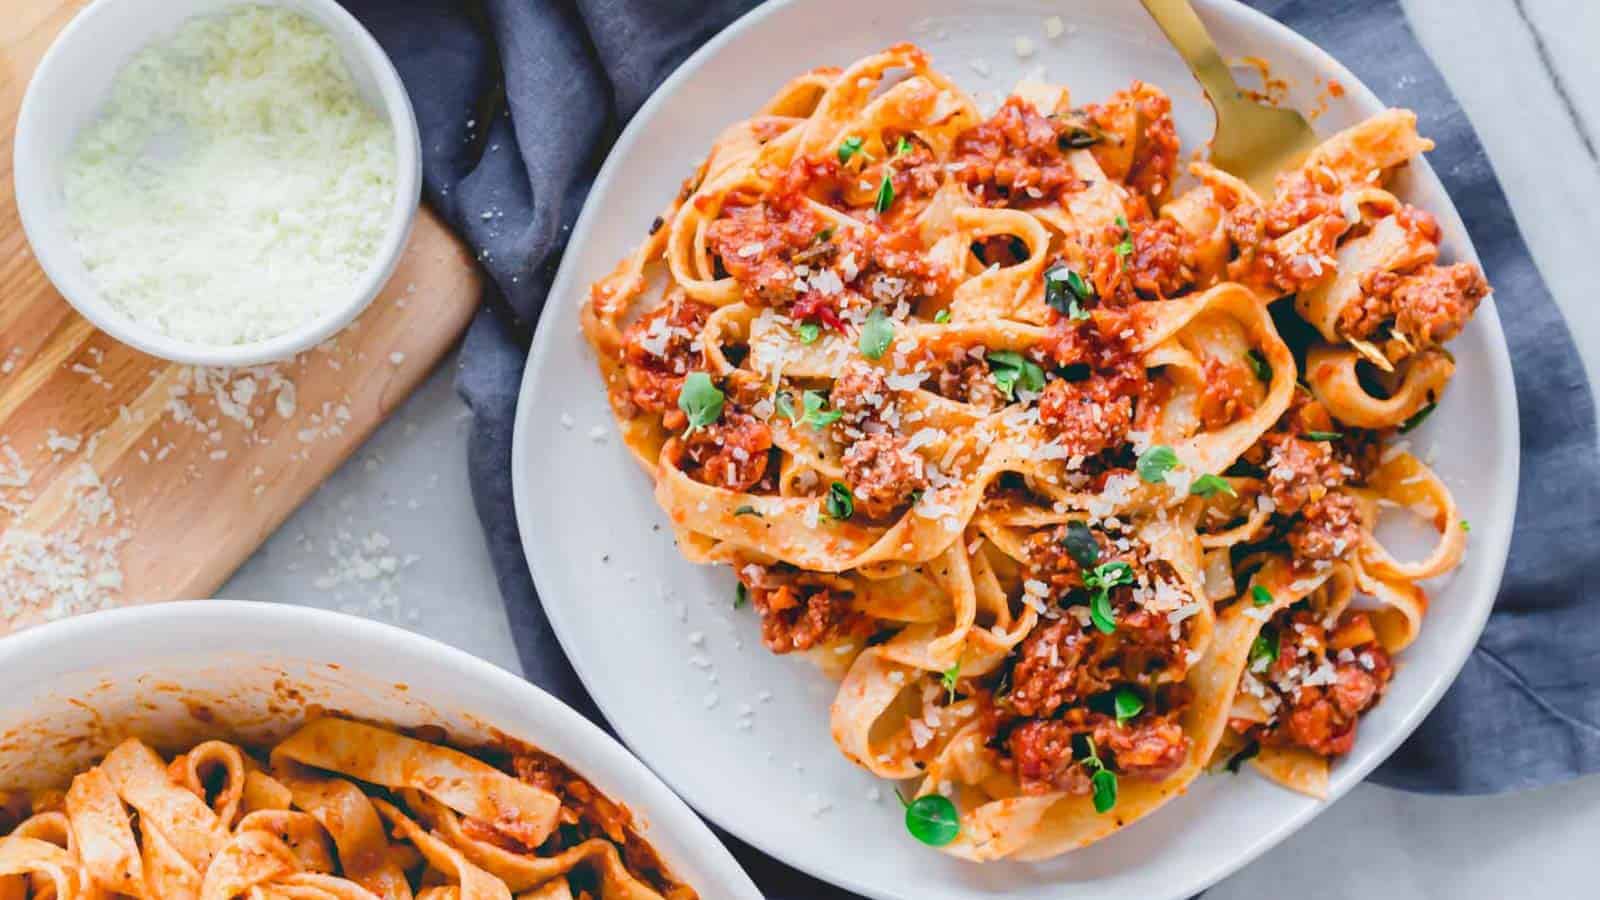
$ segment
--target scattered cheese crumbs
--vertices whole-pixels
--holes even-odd
[[[1045,18],[1043,24],[1045,36],[1050,39],[1055,39],[1061,37],[1065,32],[1065,26],[1060,16],[1051,15]]]
[[[123,580],[119,553],[132,531],[121,518],[109,489],[92,466],[81,462],[71,476],[64,520],[46,534],[15,525],[8,527],[0,541],[0,621],[16,624],[20,619],[38,617],[49,620],[103,608],[120,596]],[[28,485],[32,478],[17,452],[0,438],[0,507],[9,510],[34,498]]]
[[[342,303],[371,265],[384,236],[395,191],[395,139],[389,124],[364,102],[345,67],[333,36],[311,19],[286,9],[242,5],[222,14],[191,19],[170,38],[140,52],[119,72],[101,115],[83,130],[66,162],[63,186],[69,229],[87,268],[110,302],[128,317],[174,338],[209,345],[248,344],[282,334]]]
[[[1025,36],[1018,36],[1014,42],[1014,50],[1017,57],[1025,59],[1031,57],[1035,52],[1036,46],[1033,40]]]

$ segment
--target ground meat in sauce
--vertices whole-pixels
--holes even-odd
[[[1171,99],[1160,89],[1136,80],[1128,89],[1118,92],[1105,104],[1090,104],[1084,110],[1102,131],[1121,133],[1119,126],[1131,107],[1135,118],[1135,148],[1127,172],[1106,169],[1109,176],[1122,182],[1153,204],[1157,203],[1169,192],[1180,147],[1171,113]],[[1102,143],[1090,148],[1105,169],[1110,161],[1111,153]]]
[[[663,424],[669,430],[677,431],[687,424],[686,418],[677,406],[679,393],[686,375],[703,364],[703,355],[691,347],[713,308],[708,305],[686,298],[679,298],[641,317],[624,331],[622,353],[623,375],[628,388],[628,400],[643,413],[663,415]]]
[[[1268,493],[1279,514],[1287,516],[1296,514],[1308,503],[1323,497],[1329,489],[1344,483],[1346,476],[1345,467],[1335,456],[1329,442],[1307,440],[1283,432],[1271,432],[1263,436],[1262,442],[1268,449],[1265,465]]]
[[[677,445],[677,458],[672,461],[692,478],[705,484],[739,492],[747,492],[761,484],[769,473],[769,450],[773,447],[771,431],[766,423],[748,414],[737,411],[725,411],[718,421],[685,434]]]
[[[795,300],[797,275],[790,258],[797,252],[814,245],[825,226],[822,220],[803,203],[786,203],[771,200],[750,205],[725,208],[721,217],[711,223],[707,231],[708,245],[726,271],[741,285],[748,300],[766,306],[783,306]]]
[[[1210,430],[1216,430],[1250,414],[1255,408],[1257,398],[1261,396],[1261,383],[1250,368],[1243,363],[1208,357],[1203,366],[1203,383],[1196,410],[1203,427]]]
[[[980,202],[993,206],[1021,205],[1057,201],[1061,194],[1081,189],[1082,185],[1066,161],[1058,140],[1071,128],[1064,120],[1043,115],[1029,102],[1012,95],[988,120],[964,132],[956,138],[952,149],[954,176],[971,190]]]
[[[1039,421],[1071,455],[1089,457],[1123,444],[1133,423],[1134,407],[1132,396],[1116,393],[1117,382],[1095,374],[1076,382],[1059,379],[1048,382],[1038,401]]]
[[[995,383],[987,364],[983,359],[975,358],[964,352],[958,351],[953,356],[944,360],[936,375],[935,382],[938,393],[943,397],[972,405],[984,410],[994,410],[1006,405],[1007,399]]]
[[[748,565],[739,569],[740,580],[745,584],[751,601],[760,616],[763,643],[773,652],[779,654],[806,650],[848,636],[862,633],[870,624],[869,619],[852,609],[853,595],[837,588],[827,576]]]
[[[1357,546],[1361,537],[1361,516],[1359,506],[1353,498],[1341,493],[1330,493],[1310,503],[1303,508],[1301,517],[1290,529],[1286,537],[1295,565],[1300,566],[1310,563],[1338,559]]]
[[[842,414],[836,428],[843,425],[842,431],[860,433],[870,430],[869,426],[882,423],[883,417],[892,410],[893,393],[888,386],[882,370],[857,360],[851,360],[844,367],[832,385],[829,396],[829,406]]]
[[[1056,792],[1085,795],[1091,791],[1090,773],[1075,756],[1072,736],[1085,733],[1094,741],[1096,752],[1106,767],[1126,777],[1154,781],[1164,780],[1181,768],[1188,755],[1189,741],[1173,714],[1144,716],[1120,724],[1110,717],[1078,707],[1059,719],[1031,719],[1012,729],[1004,744],[1024,793],[1034,795]]]
[[[1193,287],[1196,281],[1197,254],[1192,239],[1176,222],[1167,219],[1133,221],[1130,225],[1132,251],[1127,258],[1125,268],[1130,285],[1141,299],[1165,299],[1179,294]]]
[[[1478,267],[1469,263],[1457,263],[1449,266],[1431,265],[1404,279],[1394,289],[1392,298],[1397,329],[1417,347],[1437,346],[1456,337],[1472,316],[1480,302],[1488,293],[1488,284]]]
[[[885,432],[868,436],[852,443],[843,455],[845,477],[854,497],[855,512],[869,520],[888,519],[898,509],[911,503],[929,484],[923,457],[909,447],[908,439],[900,435]]]
[[[1284,702],[1269,725],[1234,720],[1233,728],[1267,743],[1302,747],[1325,757],[1346,754],[1354,744],[1359,716],[1377,703],[1393,674],[1392,660],[1376,641],[1366,612],[1347,612],[1331,637],[1311,611],[1295,612],[1287,627],[1280,629],[1278,658],[1270,668],[1267,680]],[[1326,666],[1333,668],[1332,683],[1312,685],[1292,682],[1288,692],[1276,685]],[[1325,659],[1333,651],[1336,661]]]

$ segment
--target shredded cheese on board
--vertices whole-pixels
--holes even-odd
[[[109,301],[128,317],[174,338],[209,345],[237,345],[281,335],[340,304],[375,259],[395,195],[395,137],[389,123],[362,100],[329,33],[314,21],[285,9],[244,5],[220,15],[191,19],[170,38],[142,50],[118,75],[103,113],[81,133],[67,162],[63,184],[69,227],[86,267]]]

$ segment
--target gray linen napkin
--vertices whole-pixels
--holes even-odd
[[[477,251],[490,280],[483,307],[466,336],[458,387],[476,415],[468,449],[472,488],[527,677],[604,724],[561,652],[542,612],[523,558],[511,498],[510,439],[527,344],[577,212],[611,140],[659,82],[700,45],[751,5],[741,0],[482,0],[345,0],[391,54],[411,94],[421,126],[427,199]],[[1551,783],[1600,770],[1600,545],[1600,471],[1592,397],[1573,340],[1529,256],[1496,177],[1464,114],[1411,32],[1396,0],[1252,0],[1255,5],[1331,52],[1390,103],[1419,110],[1422,130],[1439,144],[1430,157],[1468,226],[1491,281],[1513,359],[1522,423],[1522,479],[1510,560],[1493,618],[1459,680],[1420,729],[1372,778],[1379,783],[1425,792],[1484,793]],[[766,894],[775,898],[847,896],[729,840]]]

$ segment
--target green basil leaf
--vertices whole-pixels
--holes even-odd
[[[840,163],[845,163],[862,150],[863,140],[860,136],[849,136],[842,141],[837,150],[837,155]]]
[[[1103,814],[1114,808],[1117,802],[1118,788],[1116,774],[1106,769],[1102,768],[1092,776],[1091,781],[1093,792],[1093,802],[1096,812]]]
[[[949,323],[951,316],[949,309],[941,309],[934,314],[933,322],[940,324]]]
[[[886,212],[893,202],[895,195],[892,179],[893,171],[886,167],[877,192],[875,204],[875,210],[880,214]]]
[[[736,587],[735,599],[733,605],[735,609],[742,608],[748,601],[748,591],[743,582],[737,582]]]
[[[944,671],[941,675],[941,683],[947,692],[949,701],[954,702],[956,686],[960,676],[961,666],[959,659],[952,667]]]
[[[901,136],[898,141],[896,146],[895,155],[902,155],[908,152],[912,149],[911,143],[905,136]]]
[[[1258,742],[1252,741],[1244,748],[1229,758],[1224,767],[1231,773],[1237,774],[1244,763],[1258,755],[1260,747]]]
[[[831,485],[825,501],[825,508],[829,517],[839,520],[846,520],[852,517],[854,513],[854,499],[852,491],[846,483],[834,481]]]
[[[1246,359],[1257,379],[1264,383],[1270,383],[1273,372],[1263,355],[1257,349],[1251,349],[1246,355]]]
[[[1274,600],[1273,596],[1270,591],[1260,584],[1252,586],[1250,592],[1253,605],[1257,607],[1263,607],[1270,606]]]
[[[1190,494],[1208,498],[1221,491],[1232,498],[1237,496],[1236,491],[1228,480],[1216,474],[1207,473],[1194,480],[1190,487]]]
[[[1301,435],[1302,438],[1311,441],[1332,441],[1340,439],[1344,437],[1343,432],[1323,431],[1308,431]]]
[[[1129,688],[1124,687],[1117,690],[1114,700],[1114,713],[1117,723],[1124,723],[1138,715],[1144,708],[1144,703],[1138,694]]]
[[[1278,659],[1279,651],[1279,644],[1275,634],[1268,630],[1264,630],[1253,641],[1249,653],[1250,668],[1254,669],[1262,659],[1269,665]]]
[[[1097,564],[1099,560],[1100,548],[1093,534],[1083,521],[1073,520],[1067,524],[1066,534],[1061,541],[1070,556],[1083,567],[1088,568]]]
[[[799,419],[798,415],[793,405],[791,395],[787,392],[782,392],[775,395],[774,404],[776,411],[787,418],[793,423],[798,423]]]
[[[810,344],[814,343],[820,338],[821,328],[818,323],[809,321],[800,323],[797,329],[798,335],[803,344]]]
[[[1471,525],[1469,521],[1463,518],[1460,522],[1460,526],[1463,532],[1470,533],[1471,529]]]
[[[858,345],[861,353],[869,359],[876,360],[881,358],[891,345],[894,335],[894,325],[881,307],[875,307],[869,314],[867,319],[861,330]]]
[[[705,427],[717,421],[723,409],[725,394],[713,384],[709,375],[704,372],[697,371],[689,374],[681,390],[678,405],[688,418],[690,432]]]
[[[1090,611],[1092,624],[1101,632],[1107,634],[1115,633],[1116,628],[1116,620],[1115,613],[1110,603],[1109,589],[1102,588],[1096,591],[1091,598]]]
[[[737,507],[735,511],[735,517],[746,516],[754,516],[760,518],[764,518],[763,514],[755,510],[753,506],[747,504]]]
[[[1407,433],[1413,430],[1424,422],[1436,407],[1437,403],[1429,403],[1412,416],[1408,418],[1400,425],[1399,429],[1400,433]]]
[[[1160,445],[1149,448],[1137,460],[1137,471],[1143,481],[1153,484],[1164,483],[1166,474],[1177,465],[1178,459],[1174,450],[1167,445]]]
[[[945,846],[955,840],[960,831],[960,823],[957,811],[952,801],[943,795],[935,793],[920,797],[905,806],[905,824],[908,831],[914,838],[931,846]]]

